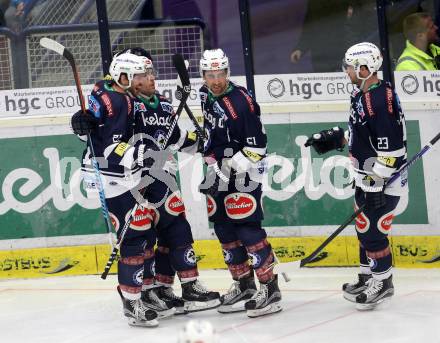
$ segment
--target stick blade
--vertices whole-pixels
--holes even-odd
[[[173,64],[178,74],[184,88],[185,90],[185,87],[190,87],[190,80],[187,68],[183,56],[180,54],[174,54],[172,57]]]
[[[275,264],[274,268],[274,272],[279,273],[287,273],[291,272],[296,269],[300,269],[301,265],[301,260],[296,261],[283,263],[281,263]]]
[[[52,39],[45,37],[44,37],[40,39],[40,45],[48,49],[53,51],[62,56],[64,55],[65,47],[59,43]]]

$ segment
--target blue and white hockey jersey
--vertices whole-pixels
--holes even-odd
[[[206,157],[211,157],[220,162],[223,158],[231,158],[231,164],[234,169],[238,171],[250,171],[257,174],[262,174],[265,168],[264,161],[267,151],[267,137],[261,121],[260,107],[248,93],[246,89],[230,82],[228,88],[225,93],[218,97],[214,97],[205,85],[200,88],[201,105],[204,117],[204,128],[207,138],[204,148],[203,155]]]
[[[365,191],[376,191],[373,184],[369,189],[365,182],[369,175],[375,175],[385,179],[390,177],[406,162],[407,156],[406,129],[405,120],[398,97],[390,83],[381,81],[380,83],[372,86],[365,93],[358,90],[352,91],[349,124],[349,135],[348,140],[350,156],[354,167],[356,186],[360,187]],[[399,196],[407,192],[407,174],[403,173],[398,179],[386,188],[384,193]]]

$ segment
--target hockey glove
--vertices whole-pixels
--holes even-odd
[[[312,146],[319,155],[323,154],[329,151],[334,150],[343,151],[344,145],[344,132],[342,128],[338,127],[333,128],[328,130],[324,130],[318,133],[313,134],[306,142],[304,146],[307,147]]]
[[[229,178],[222,173],[221,169],[217,163],[213,164],[208,166],[206,175],[199,187],[199,192],[206,195],[210,195],[214,198],[218,196],[221,191],[227,191],[229,182]]]
[[[72,129],[75,134],[80,136],[89,134],[92,131],[98,126],[98,120],[91,111],[87,110],[85,113],[80,110],[73,115],[71,119],[71,125]]]

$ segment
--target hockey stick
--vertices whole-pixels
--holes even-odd
[[[280,272],[288,272],[294,269],[298,269],[302,267],[306,264],[312,262],[321,251],[360,214],[364,210],[365,204],[356,210],[338,229],[337,229],[317,248],[310,254],[306,257],[300,260],[291,262],[281,263],[275,266],[276,270]],[[402,173],[406,171],[429,150],[430,150],[435,143],[440,139],[440,132],[434,138],[406,163],[385,183],[385,188],[394,182]]]
[[[182,82],[183,87],[181,93],[180,102],[174,117],[174,120],[170,126],[169,130],[166,137],[164,139],[161,144],[161,148],[163,151],[166,147],[179,118],[183,110],[185,104],[189,96],[191,89],[190,81],[188,72],[185,66],[183,57],[179,54],[172,55],[172,60],[175,68]],[[116,258],[120,248],[120,246],[130,225],[135,213],[139,206],[139,202],[136,203],[131,212],[129,218],[125,223],[122,229],[118,239],[114,246],[107,263],[101,276],[102,279],[106,279],[112,265]]]
[[[61,44],[47,37],[40,38],[40,45],[45,48],[54,52],[64,57],[69,63],[72,69],[73,74],[78,95],[82,112],[86,113],[85,103],[80,81],[78,70],[72,53]],[[111,246],[113,246],[112,231],[112,226],[108,210],[105,199],[103,184],[100,175],[99,167],[94,150],[90,132],[87,132],[87,140],[90,147],[91,153],[92,164],[96,178],[101,206],[101,208],[105,223],[107,232],[109,236],[109,242]]]

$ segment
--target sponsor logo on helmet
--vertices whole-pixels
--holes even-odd
[[[364,233],[368,230],[370,226],[370,222],[363,212],[362,212],[356,217],[355,221],[355,225],[356,229],[359,233]]]
[[[244,193],[234,193],[225,197],[224,202],[226,213],[229,218],[234,219],[242,219],[251,216],[255,211],[257,207],[257,203],[255,198],[252,195]]]
[[[217,206],[215,201],[212,196],[208,195],[207,196],[207,207],[208,217],[210,217],[215,214],[216,210],[217,210]]]
[[[180,196],[180,192],[176,191],[176,192],[172,193],[167,199],[165,203],[165,208],[168,213],[174,216],[176,216],[185,211],[185,207],[183,202]]]
[[[191,247],[190,247],[185,250],[184,257],[185,262],[189,265],[196,265],[197,259],[196,260],[196,255],[193,248]]]
[[[261,258],[258,254],[252,253],[248,253],[249,260],[251,261],[252,266],[254,269],[259,267],[261,262]]]
[[[233,256],[232,252],[230,250],[222,249],[222,251],[225,263],[227,263],[228,264],[232,262]]]
[[[274,98],[278,98],[284,95],[285,91],[285,87],[284,83],[281,79],[277,78],[276,78],[269,80],[267,87],[268,93]]]
[[[413,75],[410,74],[403,77],[401,82],[401,86],[404,92],[408,94],[408,95],[412,95],[416,93],[418,91],[419,85],[417,78]]]
[[[389,212],[381,217],[378,221],[377,226],[380,232],[384,233],[385,234],[389,234],[394,216],[393,212]]]
[[[143,273],[144,269],[143,266],[133,274],[133,279],[134,283],[138,285],[142,285],[143,283]]]
[[[150,209],[146,207],[140,206],[139,206],[135,212],[131,222],[130,224],[130,228],[134,230],[141,231],[147,230],[151,228],[152,217]],[[126,215],[125,218],[126,221],[129,220],[130,214],[131,214],[131,210],[129,210]]]
[[[120,226],[120,223],[118,219],[113,213],[109,212],[109,216],[111,221],[112,226],[114,227],[115,231],[118,231]]]
[[[360,55],[369,53],[373,53],[373,51],[371,50],[364,50],[360,51],[354,52],[350,55],[357,56],[355,55]]]

